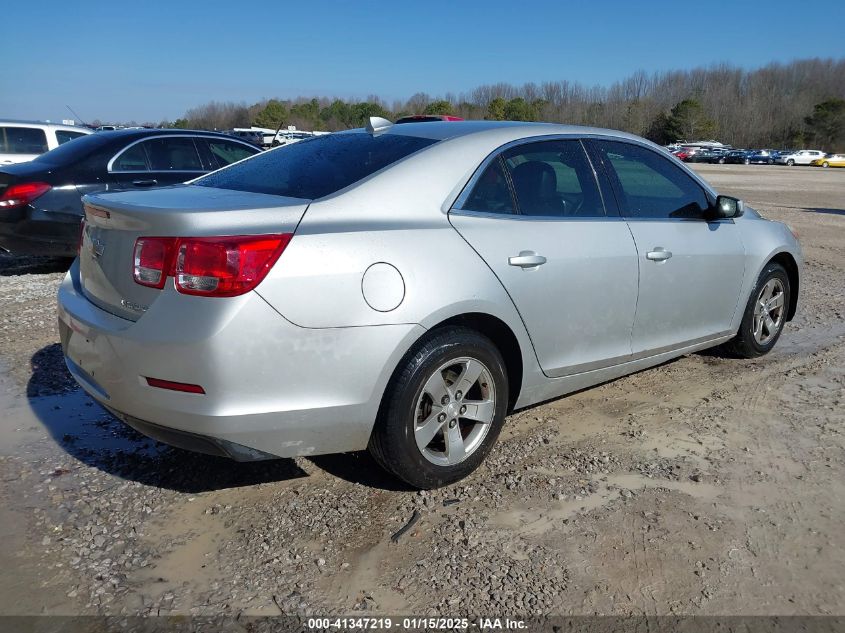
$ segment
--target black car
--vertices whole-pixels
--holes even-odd
[[[748,155],[748,163],[757,164],[774,164],[776,157],[777,157],[773,150],[755,150]]]
[[[93,192],[144,189],[181,183],[261,152],[259,147],[223,134],[209,132],[159,129],[132,129],[111,131],[88,135],[66,143],[30,161],[0,168],[0,248],[14,254],[75,256],[83,210],[80,196]]]
[[[688,160],[688,162],[718,164],[724,164],[726,161],[726,157],[729,152],[727,149],[706,149],[693,154]]]
[[[754,152],[750,150],[732,150],[725,155],[725,163],[734,164],[750,164],[750,157]]]

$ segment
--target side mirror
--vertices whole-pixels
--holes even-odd
[[[727,219],[739,217],[744,213],[744,204],[742,200],[729,196],[719,195],[714,206],[711,210],[710,217],[713,219]]]

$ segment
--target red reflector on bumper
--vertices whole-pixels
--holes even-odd
[[[169,381],[150,377],[146,377],[147,384],[152,387],[188,393],[205,394],[204,389],[199,385]]]

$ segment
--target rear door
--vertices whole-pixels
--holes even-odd
[[[141,190],[181,183],[199,176],[208,171],[203,165],[193,138],[189,136],[169,136],[154,137],[135,142],[122,149],[109,163],[109,170],[116,190]]]
[[[730,218],[707,222],[705,215],[711,204],[704,189],[679,166],[656,151],[638,144],[619,141],[593,140],[591,146],[611,179],[622,215],[626,220],[636,244],[639,261],[639,293],[632,340],[632,353],[643,356],[729,333],[743,283],[745,254],[739,229]]]
[[[579,139],[558,139],[516,145],[487,160],[450,212],[451,223],[493,270],[513,300],[531,338],[542,369],[549,376],[561,376],[611,365],[626,360],[631,355],[630,339],[637,297],[637,254],[628,226],[617,216],[607,215],[594,170]]]

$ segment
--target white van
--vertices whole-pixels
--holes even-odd
[[[71,125],[67,125],[37,122],[4,120],[0,120],[0,164],[11,164],[29,161],[46,152],[53,149],[66,142],[94,132],[90,129]]]

